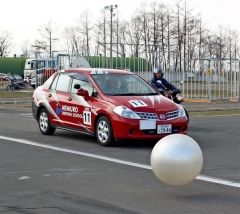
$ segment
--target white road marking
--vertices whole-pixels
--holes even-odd
[[[46,173],[46,172],[50,173],[69,172],[73,172],[82,171],[82,169],[77,168],[73,169],[59,168],[55,168],[57,169],[53,169],[45,170],[47,169],[41,170],[33,170],[17,171],[0,171],[0,174],[16,174],[31,173]]]
[[[19,115],[26,116],[31,116],[32,117],[33,116],[32,113],[22,113]]]
[[[36,142],[24,139],[19,139],[0,135],[0,139],[2,139],[8,141],[16,142],[24,144],[53,150],[58,151],[84,156],[103,160],[121,164],[131,166],[140,168],[145,169],[152,170],[151,166],[137,163],[132,162],[118,159],[108,157],[94,154],[83,152],[67,149],[53,146],[41,144],[42,143],[36,143]],[[200,175],[196,177],[196,179],[209,182],[223,185],[240,188],[240,183],[234,181],[226,180],[224,179],[211,177],[203,175]]]
[[[18,180],[23,180],[30,179],[30,177],[26,176],[21,176],[23,177],[19,177]]]
[[[48,174],[44,174],[41,176],[46,177],[50,177],[52,175]]]
[[[203,175],[198,175],[196,179],[206,181],[208,182],[220,184],[228,186],[240,188],[240,183],[234,181],[226,180],[224,179],[211,177]]]
[[[24,118],[20,118],[23,120],[28,121],[32,121],[36,122],[37,121],[33,118],[28,117]]]
[[[7,117],[22,118],[24,117],[29,118],[33,118],[33,115],[30,113],[18,114],[12,113],[14,114],[6,113],[0,113],[0,115]]]

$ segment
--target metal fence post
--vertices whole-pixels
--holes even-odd
[[[208,60],[208,73],[207,71],[208,76],[207,81],[208,79],[208,97],[211,102],[211,60]]]
[[[238,90],[239,88],[238,93],[238,102],[240,102],[240,61],[238,61],[239,63],[238,78]]]
[[[35,76],[36,79],[35,88],[39,87],[38,86],[38,60],[37,58],[35,67],[36,71]]]

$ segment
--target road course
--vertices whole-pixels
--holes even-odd
[[[0,212],[13,213],[148,213],[213,213],[239,213],[240,195],[239,188],[223,184],[218,184],[201,180],[195,180],[189,184],[181,187],[171,187],[162,183],[156,178],[151,170],[129,165],[123,165],[117,160],[123,160],[132,163],[137,163],[143,166],[150,166],[149,158],[155,142],[122,142],[113,147],[103,147],[97,144],[94,138],[75,133],[59,130],[52,137],[41,135],[29,109],[23,110],[6,109],[2,107],[0,113]],[[234,181],[236,185],[240,183],[240,159],[239,155],[240,147],[239,134],[240,116],[223,116],[221,117],[201,117],[191,118],[189,131],[189,135],[197,141],[202,149],[204,158],[204,165],[201,174],[219,180]],[[117,161],[102,160],[102,157],[113,158]],[[86,153],[96,155],[92,157],[85,157]]]

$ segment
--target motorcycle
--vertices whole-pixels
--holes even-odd
[[[6,90],[27,90],[27,85],[26,81],[20,80],[16,80],[12,79],[9,84],[6,88]]]
[[[181,89],[180,89],[184,82],[180,80],[179,87],[173,90],[170,90],[165,87],[161,82],[162,81],[158,80],[158,83],[160,83],[162,87],[161,89],[155,87],[157,91],[161,93],[164,96],[170,99],[177,104],[182,105],[182,102],[184,102],[184,98],[181,93],[182,93]],[[184,108],[186,115],[186,116],[188,119],[189,122],[189,115],[186,109]]]

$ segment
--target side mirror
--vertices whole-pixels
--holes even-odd
[[[80,89],[81,88],[80,84],[75,84],[74,87],[74,89]]]
[[[92,92],[92,96],[94,97],[98,97],[98,92],[96,91],[94,92]]]
[[[83,96],[86,100],[89,99],[90,96],[89,95],[88,91],[83,89],[79,89],[77,92],[78,97],[79,96]]]

